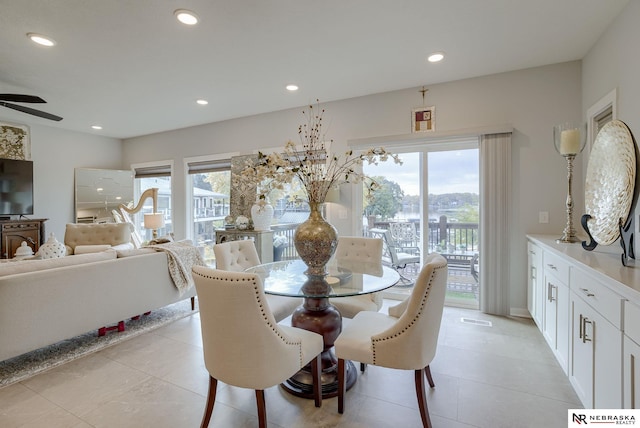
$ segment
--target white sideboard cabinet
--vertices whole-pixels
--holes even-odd
[[[624,408],[635,409],[640,408],[640,305],[627,301],[624,302],[624,324],[625,328],[623,340],[623,386]]]
[[[532,316],[567,376],[585,408],[638,408],[640,404],[640,262],[631,267],[623,267],[620,262],[620,255],[608,250],[585,251],[580,244],[560,244],[555,242],[555,237],[536,235],[529,235],[527,240],[529,301],[528,306]],[[541,285],[539,280],[541,269],[544,277]]]
[[[622,408],[622,385],[621,368],[623,340],[621,327],[623,298],[583,270],[574,266],[571,271],[571,311],[572,315],[570,344],[573,352],[570,365],[569,377],[574,389],[585,406],[589,408]]]
[[[543,284],[542,250],[539,246],[529,240],[527,244],[528,256],[528,309],[534,321],[541,330],[543,329],[543,318],[544,295],[541,291]]]
[[[569,288],[568,284],[569,276],[569,265],[566,260],[548,251],[543,251],[542,257],[544,268],[544,285],[542,291],[544,295],[543,316],[543,327],[542,331],[547,342],[551,348],[565,373],[568,373],[569,355]]]

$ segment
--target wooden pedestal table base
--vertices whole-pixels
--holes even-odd
[[[319,298],[305,297],[303,305],[297,308],[292,315],[292,326],[315,332],[323,336],[324,348],[321,356],[322,364],[321,378],[323,399],[338,396],[337,359],[333,351],[334,343],[342,329],[342,319],[338,310],[330,303],[328,298]],[[294,395],[305,398],[313,399],[313,386],[310,365],[301,370],[282,384],[283,388]],[[346,385],[347,391],[355,384],[357,377],[356,367],[351,361],[347,361],[346,370]]]

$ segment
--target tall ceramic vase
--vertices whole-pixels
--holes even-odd
[[[337,230],[323,218],[320,208],[320,204],[316,202],[309,202],[310,210],[309,218],[298,226],[294,234],[294,244],[299,256],[304,262],[308,268],[306,272],[309,275],[326,275],[326,265],[334,253],[337,245],[338,237]]]
[[[264,203],[256,202],[251,209],[251,217],[253,221],[254,229],[258,231],[266,231],[271,230],[271,224],[273,219],[274,213],[274,208],[268,203]]]

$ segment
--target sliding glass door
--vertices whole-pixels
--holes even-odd
[[[388,254],[382,259],[388,264],[399,264],[398,269],[403,277],[401,282],[386,293],[386,297],[402,299],[410,293],[425,256],[432,252],[441,253],[449,262],[449,271],[446,304],[474,308],[478,308],[478,298],[480,290],[478,271],[479,248],[478,244],[479,208],[479,168],[478,145],[476,140],[451,144],[426,145],[402,152],[403,166],[394,165],[390,162],[363,166],[364,172],[382,184],[380,190],[371,195],[363,194],[363,236],[382,236],[380,231],[385,230],[392,251],[401,254],[399,260],[407,263],[394,263]]]

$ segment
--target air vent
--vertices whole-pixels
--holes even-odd
[[[477,325],[479,326],[492,327],[492,323],[490,321],[473,319],[463,317],[462,319],[461,317],[461,322],[471,324]]]

